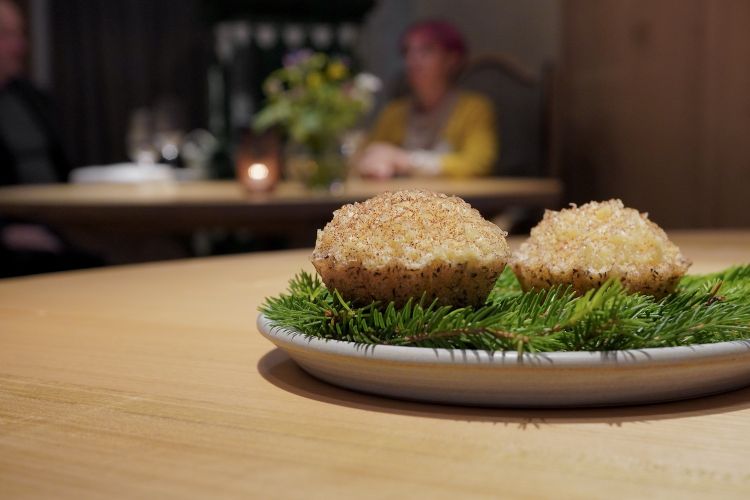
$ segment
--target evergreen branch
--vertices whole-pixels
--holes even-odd
[[[427,304],[424,297],[411,300],[399,309],[393,303],[358,306],[347,301],[336,291],[329,291],[317,276],[302,271],[291,280],[286,293],[267,299],[260,309],[275,326],[291,328],[313,337],[362,343],[459,349],[530,352],[615,350],[673,346],[750,339],[750,264],[707,275],[684,277],[674,294],[658,300],[650,296],[626,293],[619,281],[611,280],[579,297],[568,287],[557,286],[547,290],[524,292],[509,268],[502,273],[484,305],[478,308],[441,306],[434,302]]]

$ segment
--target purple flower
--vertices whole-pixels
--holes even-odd
[[[314,54],[312,50],[308,49],[301,49],[287,53],[283,58],[283,66],[287,68],[301,64],[305,62],[311,58]]]

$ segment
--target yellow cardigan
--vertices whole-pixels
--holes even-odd
[[[452,147],[452,151],[443,155],[441,159],[441,168],[444,175],[456,177],[465,177],[489,174],[499,154],[499,147],[495,124],[493,108],[489,100],[475,93],[461,92],[450,116],[441,133],[441,138]],[[368,143],[377,142],[385,142],[401,146],[405,137],[410,103],[408,98],[391,101],[380,114],[368,138]]]

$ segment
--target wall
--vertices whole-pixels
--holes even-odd
[[[557,0],[536,0],[532,1],[516,0],[466,0],[462,1],[448,0],[415,0],[414,14],[416,18],[429,17],[438,17],[453,21],[466,35],[472,52],[476,54],[501,52],[511,54],[534,71],[538,70],[543,64],[558,59],[560,32],[561,2]]]
[[[667,227],[713,227],[750,226],[750,213],[747,195],[750,183],[750,79],[750,2],[739,0],[712,1],[706,0],[569,0],[564,3],[562,24],[563,128],[565,179],[575,201],[620,197],[628,204],[650,213],[655,221]]]

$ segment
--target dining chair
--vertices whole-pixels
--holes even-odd
[[[501,153],[493,171],[495,175],[508,176],[557,176],[557,155],[555,119],[556,115],[555,78],[554,65],[544,66],[539,76],[506,54],[487,54],[471,59],[459,81],[459,87],[482,94],[491,101],[495,110]]]

